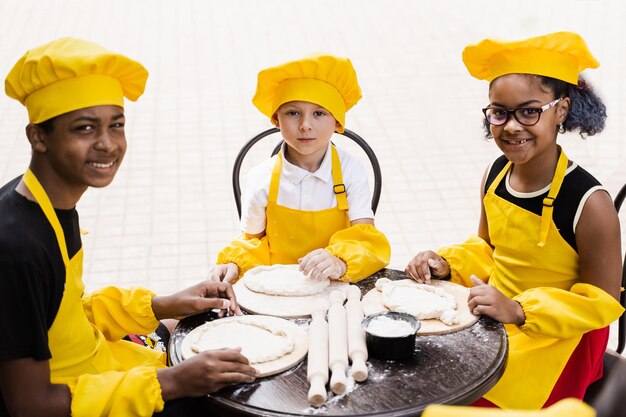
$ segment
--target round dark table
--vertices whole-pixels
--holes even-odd
[[[473,403],[491,389],[503,374],[508,352],[508,339],[503,325],[483,315],[473,326],[454,333],[443,335],[417,336],[415,354],[411,360],[399,362],[368,359],[369,376],[365,382],[357,383],[348,375],[348,387],[345,394],[336,395],[328,390],[328,399],[321,408],[311,407],[307,400],[308,389],[306,359],[281,374],[259,379],[252,383],[235,386],[203,398],[185,400],[185,412],[197,415],[251,416],[291,416],[312,415],[335,416],[419,416],[426,406],[432,403],[466,405]],[[170,342],[170,359],[173,365],[181,362],[181,341],[192,329],[217,316],[207,313],[186,318],[180,321],[173,332]],[[402,271],[384,269],[357,284],[364,294],[374,287],[376,280],[384,277],[394,280],[407,278]],[[309,319],[296,319],[296,323],[308,329]]]

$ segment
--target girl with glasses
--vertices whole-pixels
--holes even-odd
[[[602,376],[603,355],[607,345],[610,324],[622,314],[623,309],[617,300],[620,291],[621,259],[619,221],[610,196],[594,177],[567,157],[557,142],[558,133],[577,130],[583,138],[603,131],[606,115],[605,106],[579,74],[584,69],[599,66],[581,37],[574,33],[560,32],[515,42],[483,41],[465,48],[462,59],[472,76],[489,81],[489,104],[483,109],[486,131],[503,153],[486,171],[481,188],[482,203],[478,234],[461,244],[418,253],[408,264],[406,272],[420,283],[444,277],[471,288],[468,304],[475,315],[484,314],[503,323],[507,329],[510,345],[506,371],[497,384],[475,405],[522,409],[539,409],[568,397],[583,398],[587,387]]]

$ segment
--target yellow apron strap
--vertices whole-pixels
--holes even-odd
[[[509,161],[502,170],[501,170],[493,181],[488,189],[487,193],[491,193],[491,194],[495,193],[495,189],[496,189],[498,184],[499,184],[508,171],[511,165],[511,162]]]
[[[66,267],[69,265],[69,259],[63,230],[52,205],[45,191],[38,180],[29,168],[28,168],[23,177],[24,183],[32,194],[44,213],[49,222],[53,228],[56,236],[64,263]]]
[[[564,179],[568,164],[568,159],[562,149],[559,146],[560,153],[555,172],[547,197],[544,198],[541,219],[541,225],[538,246],[542,247],[545,245],[551,222],[554,206],[553,207],[554,201],[559,192]]]
[[[268,202],[276,204],[277,200],[278,192],[280,177],[282,169],[282,152],[277,153],[277,158],[273,168],[268,195]]]
[[[339,210],[348,210],[348,204],[346,194],[345,186],[343,182],[343,178],[338,153],[334,145],[331,147],[332,157],[332,167],[331,169],[333,181],[333,188],[337,201]],[[282,152],[279,152],[273,168],[268,195],[268,202],[276,204],[277,200],[280,178],[282,167]]]
[[[346,194],[345,184],[343,183],[343,179],[340,161],[339,158],[338,153],[334,145],[331,147],[332,153],[332,165],[333,189],[337,200],[338,208],[341,210],[348,210],[348,204]]]

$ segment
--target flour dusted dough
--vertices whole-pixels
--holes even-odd
[[[419,319],[438,319],[448,325],[458,324],[457,303],[455,297],[440,288],[429,285],[416,283],[415,281],[409,279],[394,281],[384,278],[382,278],[376,281],[376,289],[382,292],[382,300],[385,307],[392,311],[404,312],[412,315]]]
[[[255,267],[247,272],[242,279],[245,286],[253,292],[271,295],[288,296],[307,296],[317,294],[321,292],[330,285],[330,279],[318,280],[313,280],[306,276],[298,269],[299,265],[279,265]]]
[[[294,339],[282,329],[276,328],[265,322],[252,320],[249,316],[244,319],[237,317],[212,321],[195,329],[189,334],[191,350],[196,353],[204,351],[238,346],[242,348],[241,353],[253,364],[267,362],[280,358],[294,350]]]

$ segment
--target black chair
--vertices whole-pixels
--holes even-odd
[[[626,343],[626,314],[622,314],[618,322],[618,345],[616,349],[616,353],[622,354]],[[626,183],[620,190],[617,195],[614,201],[615,207],[618,213],[626,197]],[[622,289],[626,288],[626,254],[625,256],[623,265],[621,285]],[[622,290],[620,294],[620,302],[622,306],[626,308],[626,291]]]
[[[239,218],[241,218],[241,198],[240,175],[241,168],[244,158],[255,144],[264,138],[281,131],[276,128],[270,128],[258,134],[252,138],[242,147],[237,156],[234,163],[232,173],[232,183],[234,196]],[[382,187],[382,176],[380,166],[377,158],[374,152],[364,139],[353,131],[345,129],[342,135],[350,139],[360,146],[366,154],[371,163],[374,175],[374,186],[371,207],[375,214],[379,203]],[[278,153],[283,142],[281,139],[272,151],[271,156],[275,155]]]
[[[624,350],[626,339],[626,314],[623,313],[618,320],[618,344],[616,350],[607,349],[604,355],[603,364],[604,374],[602,378],[589,386],[585,395],[585,402],[593,404],[600,399],[600,393],[605,391],[609,388],[607,385],[610,380],[612,375],[622,369],[621,373],[626,373],[626,358],[621,355]],[[626,197],[626,183],[618,193],[614,201],[615,209],[619,211]],[[626,255],[625,255],[622,272],[621,285],[622,289],[626,287]],[[622,290],[620,294],[620,302],[622,306],[626,308],[626,292]],[[624,412],[626,416],[626,407]]]
[[[591,404],[597,413],[597,417],[623,417],[626,413],[626,408],[624,404],[624,399],[626,396],[626,358],[619,356],[611,366],[612,371],[610,376],[606,376],[607,380],[603,387]],[[606,361],[605,366],[606,369]]]

